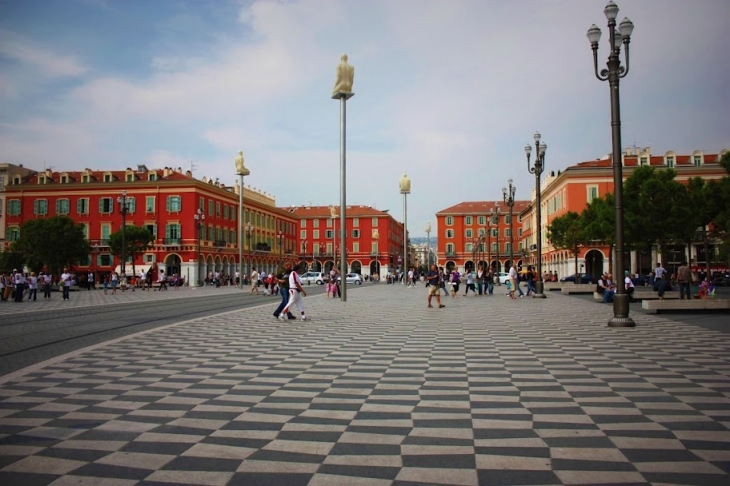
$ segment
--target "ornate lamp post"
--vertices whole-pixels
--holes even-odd
[[[247,223],[244,229],[246,235],[248,248],[248,256],[246,280],[250,277],[251,273],[251,255],[252,251],[251,246],[251,241],[252,235],[254,228],[250,223]]]
[[[337,217],[338,217],[335,206],[330,206],[330,216],[332,221],[333,231],[333,268],[337,268],[337,230],[336,232],[337,224]]]
[[[198,275],[197,284],[202,286],[201,273],[202,275],[201,266],[202,262],[201,249],[201,234],[204,223],[206,217],[202,208],[198,208],[194,216],[196,222],[197,230],[197,253],[196,257],[197,261],[197,277]]]
[[[404,277],[402,280],[402,284],[405,284],[407,279],[405,277],[407,273],[406,269],[408,264],[407,253],[408,242],[407,233],[407,196],[410,192],[411,181],[405,172],[399,181],[400,194],[403,194],[404,207],[403,242],[403,265],[402,270]]]
[[[615,218],[616,276],[619,281],[624,278],[624,237],[623,214],[623,179],[622,175],[620,101],[619,92],[619,81],[629,73],[629,42],[635,25],[627,18],[623,18],[616,31],[616,19],[620,8],[610,0],[603,11],[608,21],[609,37],[609,55],[606,69],[598,70],[598,45],[601,35],[601,31],[594,23],[589,29],[587,34],[593,53],[595,75],[600,81],[609,81],[611,105],[612,151],[614,179]],[[617,287],[613,303],[614,315],[607,324],[612,327],[634,327],[635,323],[629,316],[629,298],[624,285],[620,283]],[[626,67],[621,65],[620,56],[622,43],[625,49]]]
[[[243,196],[244,190],[244,176],[250,175],[250,170],[245,167],[243,154],[240,150],[235,160],[235,162],[237,173],[240,179],[239,201],[238,216],[238,230],[239,264],[242,271],[243,268],[243,224],[244,200]],[[243,286],[241,286],[242,290]]]
[[[533,166],[530,165],[530,160],[532,149],[531,145],[526,145],[524,150],[526,154],[528,171],[535,175],[536,187],[536,200],[535,204],[536,220],[536,236],[537,264],[536,293],[532,296],[535,298],[545,298],[542,271],[542,260],[541,249],[542,237],[541,214],[541,188],[540,177],[545,167],[545,155],[547,147],[544,142],[540,142],[541,136],[539,132],[535,132],[534,136],[536,156],[535,161]]]
[[[282,246],[285,236],[282,232],[283,231],[278,231],[277,235],[276,236],[279,249],[279,266],[283,265],[282,264]]]
[[[427,234],[427,266],[429,270],[432,263],[431,260],[431,254],[430,237],[430,233],[432,229],[431,224],[432,223],[428,222],[426,227],[425,230]]]
[[[510,178],[508,181],[508,187],[502,187],[503,196],[503,200],[505,204],[509,207],[510,229],[510,241],[509,239],[510,246],[509,251],[510,263],[510,267],[513,267],[515,264],[514,260],[513,241],[513,213],[514,199],[516,188],[513,184],[513,180]]]
[[[126,275],[125,271],[126,255],[126,243],[125,239],[126,229],[126,216],[129,210],[128,205],[128,200],[127,196],[126,191],[122,191],[122,195],[116,199],[120,205],[120,209],[122,217],[122,241],[121,264],[121,274]]]
[[[497,250],[496,254],[497,262],[497,270],[496,268],[497,276],[497,285],[501,285],[501,282],[499,278],[501,272],[500,251],[500,242],[499,233],[500,219],[501,213],[498,201],[490,211],[491,220],[493,225],[496,226],[496,244]]]

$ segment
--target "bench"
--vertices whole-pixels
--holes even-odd
[[[642,309],[655,313],[669,311],[696,310],[709,311],[730,311],[730,299],[724,299],[711,298],[707,299],[678,300],[642,300]]]
[[[560,291],[561,289],[565,284],[558,282],[545,282],[544,281],[543,286],[544,291]]]
[[[654,300],[659,300],[659,297],[656,292],[640,291],[635,291],[633,297],[635,301]],[[679,291],[667,291],[664,295],[664,299],[679,299]],[[597,292],[593,292],[593,296],[595,300],[603,301],[603,295]]]
[[[561,289],[561,293],[565,295],[578,294],[591,294],[595,292],[596,286],[595,284],[581,284],[565,283]]]

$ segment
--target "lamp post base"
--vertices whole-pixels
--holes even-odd
[[[609,320],[608,325],[610,327],[635,327],[636,325],[634,321],[629,316],[629,294],[615,294],[613,303],[614,309],[614,316]]]
[[[544,299],[546,298],[546,295],[544,293],[540,292],[533,294],[533,298]]]
[[[536,291],[533,295],[533,298],[543,299],[547,297],[544,293],[544,289],[543,282],[539,281],[540,282],[536,282]]]

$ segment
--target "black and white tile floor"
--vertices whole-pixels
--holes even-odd
[[[610,329],[606,325],[611,309],[555,294],[543,300],[496,297],[448,299],[446,309],[426,309],[424,290],[378,285],[351,292],[347,303],[317,297],[305,299],[310,322],[279,322],[272,317],[273,304],[173,325],[95,347],[0,379],[0,485],[109,486],[190,484],[203,485],[414,485],[690,484],[708,486],[730,484],[730,336],[655,316],[637,315],[636,329]]]

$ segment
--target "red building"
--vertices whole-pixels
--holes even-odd
[[[27,174],[9,174],[9,182],[5,189],[5,214],[6,246],[18,238],[24,221],[64,214],[82,225],[93,252],[74,269],[79,273],[94,272],[98,278],[120,269],[120,259],[111,254],[108,244],[109,235],[121,228],[123,219],[130,225],[149,228],[154,237],[154,245],[150,250],[125,263],[127,273],[131,275],[133,263],[137,273],[142,269],[152,269],[155,274],[162,268],[169,275],[178,274],[190,282],[202,282],[207,274],[217,271],[233,275],[240,268],[238,243],[239,187],[226,186],[216,181],[195,179],[190,171],[169,168],[150,170],[142,164],[136,170],[56,172],[49,170]],[[297,219],[289,211],[275,207],[275,199],[268,194],[248,188],[244,192],[244,272],[252,265],[265,272],[273,272],[281,259],[296,260]],[[121,196],[126,196],[126,215],[121,212]]]
[[[506,271],[513,265],[509,256],[511,248],[520,241],[522,229],[519,215],[530,202],[515,200],[511,211],[502,201],[481,201],[463,202],[442,210],[436,213],[437,222],[438,264],[447,268],[455,267],[462,271],[468,268],[476,268],[479,264],[488,263],[492,268]],[[515,246],[513,252],[515,262],[518,267],[523,265],[523,252],[521,247]]]
[[[400,256],[403,252],[403,225],[386,212],[368,206],[354,205],[347,206],[346,217],[347,271],[364,275],[393,273],[398,266]],[[330,208],[326,206],[299,206],[291,209],[293,215],[299,220],[298,247],[302,263],[314,271],[330,271],[334,261],[338,262],[341,248],[339,206],[333,207],[337,218],[333,220]]]

